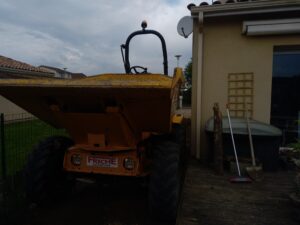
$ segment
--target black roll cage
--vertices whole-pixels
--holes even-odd
[[[129,45],[131,40],[134,36],[147,34],[151,34],[155,35],[160,39],[162,47],[163,55],[163,64],[164,74],[167,75],[168,75],[168,66],[167,53],[166,44],[164,39],[162,35],[158,32],[154,30],[146,30],[144,27],[142,30],[136,31],[130,34],[127,39],[125,44],[121,45],[121,50],[123,58],[125,70],[127,74],[131,73],[131,68],[129,58]],[[123,48],[125,51],[125,57],[124,59],[123,52]]]

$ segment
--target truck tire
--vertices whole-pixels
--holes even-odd
[[[151,216],[162,221],[175,222],[176,218],[178,202],[179,202],[179,197],[180,179],[179,174],[180,148],[179,144],[171,141],[161,141],[160,143],[153,146],[153,160],[152,169],[150,177],[149,190],[149,208]]]
[[[172,130],[174,141],[179,144],[181,148],[186,148],[186,128],[185,124],[173,124]]]
[[[184,170],[186,166],[186,162],[188,161],[188,156],[189,152],[187,150],[186,130],[186,125],[184,124],[173,124],[172,130],[174,143],[175,142],[178,143],[180,147],[180,165]]]
[[[61,193],[69,186],[70,182],[68,182],[67,177],[63,170],[63,165],[64,155],[66,150],[73,145],[73,141],[67,137],[59,136],[52,136],[40,142],[33,150],[29,157],[27,164],[25,168],[25,189],[27,198],[33,203],[40,205],[43,205],[43,203],[47,203],[56,198],[59,197],[59,193]]]

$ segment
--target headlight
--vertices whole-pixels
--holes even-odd
[[[81,165],[81,158],[80,154],[74,154],[71,156],[71,160],[72,164],[77,166]]]
[[[131,158],[125,158],[124,161],[124,167],[129,170],[130,170],[134,169],[135,163],[133,159]]]

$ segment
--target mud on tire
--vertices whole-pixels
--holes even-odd
[[[180,183],[179,176],[180,144],[170,141],[161,141],[153,146],[153,161],[152,170],[150,178],[149,191],[149,206],[150,214],[157,219],[165,221],[174,222],[176,219],[177,207],[179,199],[179,189]]]
[[[64,153],[69,147],[73,145],[73,141],[67,137],[59,136],[54,136],[45,139],[38,144],[33,150],[29,157],[27,164],[25,168],[25,189],[28,200],[39,205],[42,205],[58,197],[60,192],[61,193],[67,189],[70,183],[67,179],[65,174],[63,170],[63,165]]]

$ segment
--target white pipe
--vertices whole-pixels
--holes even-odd
[[[179,98],[179,107],[178,105],[179,109],[182,109],[183,96],[180,95]]]

